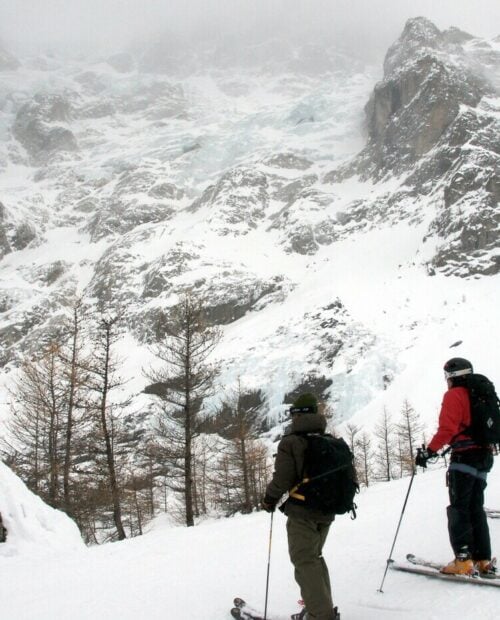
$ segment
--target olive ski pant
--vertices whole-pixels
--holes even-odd
[[[478,560],[491,559],[491,549],[489,529],[485,512],[483,507],[484,501],[484,490],[487,485],[486,479],[487,471],[491,468],[490,464],[477,463],[478,467],[473,465],[451,462],[448,474],[448,481],[450,504],[447,509],[449,538],[455,555],[459,554],[463,547],[467,547],[473,559]]]
[[[307,612],[307,618],[314,620],[331,620],[333,616],[333,606],[330,581],[327,565],[322,555],[322,550],[328,534],[330,523],[320,523],[304,518],[288,517],[287,525],[288,543],[290,558],[295,570],[295,579],[300,588]]]

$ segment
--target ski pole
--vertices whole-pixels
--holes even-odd
[[[400,517],[397,528],[393,543],[390,552],[389,557],[387,560],[386,566],[382,581],[378,592],[383,593],[383,586],[389,566],[392,561],[392,555],[395,545],[398,534],[407,503],[410,492],[412,486],[416,471],[415,465],[413,468],[411,477],[407,493],[405,499]]]
[[[271,552],[272,540],[273,520],[274,512],[271,512],[271,520],[270,524],[269,543],[268,558],[267,567],[266,588],[265,595],[264,618],[263,620],[267,620],[267,610],[268,600],[269,584],[270,568]]]

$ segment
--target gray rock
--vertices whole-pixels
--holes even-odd
[[[367,129],[369,139],[366,147],[355,161],[326,175],[325,182],[338,182],[355,173],[361,173],[363,178],[372,177],[378,179],[389,173],[400,175],[410,169],[436,145],[455,120],[464,106],[476,107],[484,96],[495,92],[492,84],[472,69],[467,53],[459,45],[460,40],[467,40],[467,36],[454,32],[442,33],[426,18],[415,18],[408,21],[400,38],[389,48],[384,63],[384,80],[377,84],[365,108]]]
[[[201,208],[206,208],[209,212],[207,218],[212,228],[221,234],[245,235],[251,230],[256,228],[259,221],[264,220],[269,204],[268,180],[265,174],[250,167],[243,166],[230,170],[221,177],[216,184],[209,186],[198,200],[190,207],[190,211],[196,211]]]
[[[62,151],[75,151],[78,147],[73,133],[67,128],[53,123],[67,123],[71,117],[71,107],[67,98],[60,95],[52,95],[38,94],[29,102],[23,105],[17,113],[13,129],[14,135],[36,161],[46,161],[52,154]]]
[[[21,250],[25,248],[37,238],[37,232],[35,227],[31,224],[27,222],[23,222],[16,226],[11,242],[13,248],[17,250]]]
[[[406,219],[416,223],[425,218],[417,197],[425,194],[431,200],[421,204],[436,205],[438,215],[429,227],[429,235],[437,235],[439,248],[429,267],[434,273],[438,268],[448,274],[464,275],[497,273],[498,218],[496,214],[499,190],[500,127],[495,99],[486,97],[495,93],[495,85],[488,80],[500,73],[500,57],[496,58],[489,44],[481,45],[469,35],[454,29],[442,33],[427,19],[417,18],[408,21],[403,33],[387,53],[384,65],[384,80],[377,84],[366,107],[368,136],[368,144],[356,159],[324,175],[324,183],[337,183],[356,173],[362,178],[379,180],[389,175],[405,176],[403,185],[395,192],[379,197],[374,201],[365,200],[355,201],[336,217],[340,227],[333,228],[333,233],[343,236],[345,232]],[[479,54],[485,54],[493,69],[480,67]]]
[[[426,49],[431,50],[436,50],[442,45],[443,39],[443,35],[435,25],[428,19],[424,17],[416,17],[407,21],[401,35],[395,43],[391,45],[385,56],[384,63],[384,77],[388,77],[391,73],[400,71],[407,63],[412,64],[417,57]]]
[[[7,235],[7,213],[4,206],[0,201],[0,259],[11,251],[11,249]]]
[[[142,298],[146,299],[151,298],[155,298],[165,293],[169,293],[172,289],[174,278],[183,275],[189,271],[193,262],[199,260],[201,257],[198,251],[203,248],[184,247],[184,244],[178,244],[167,253],[152,263],[144,274],[143,281]]]
[[[301,170],[306,170],[311,167],[312,163],[308,160],[306,158],[300,157],[292,153],[279,153],[263,160],[264,165],[275,168],[279,168]]]
[[[172,184],[160,180],[152,173],[140,170],[131,170],[122,173],[111,194],[95,213],[87,228],[91,235],[92,242],[109,235],[127,233],[139,225],[156,223],[170,219],[176,211],[179,202],[183,197],[183,192]],[[84,208],[89,208],[96,202],[84,203]]]
[[[318,180],[317,175],[308,175],[283,184],[283,183],[273,187],[272,198],[290,204],[296,201],[305,190],[315,184]]]
[[[475,107],[488,91],[486,86],[480,79],[447,65],[431,55],[427,55],[408,66],[404,71],[398,72],[377,85],[366,107],[369,136],[369,143],[366,150],[362,155],[362,167],[376,176],[381,176],[388,171],[400,173],[414,165],[416,161],[434,147],[441,137],[457,116],[462,105]]]
[[[273,222],[269,228],[281,230],[281,243],[286,252],[293,252],[304,255],[311,255],[316,253],[320,245],[328,245],[337,239],[336,223],[325,213],[325,209],[335,200],[333,195],[324,193],[310,187],[305,187],[295,198],[294,202],[288,204],[280,211],[271,218]]]

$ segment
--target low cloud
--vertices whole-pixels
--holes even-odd
[[[492,37],[498,34],[494,29],[500,22],[500,3],[496,0],[388,0],[45,0],[2,0],[0,8],[0,39],[12,50],[19,53],[62,49],[68,51],[109,51],[125,48],[138,39],[144,40],[161,32],[168,31],[193,45],[202,40],[222,41],[226,39],[258,41],[273,36],[291,37],[302,42],[328,38],[346,46],[368,52],[374,49],[385,49],[399,35],[407,18],[423,15],[434,21],[439,28],[446,28],[453,25],[480,36]]]

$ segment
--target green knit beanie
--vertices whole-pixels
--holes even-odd
[[[311,393],[302,393],[295,400],[290,410],[291,415],[303,413],[317,413],[318,409],[318,402],[316,397]]]

